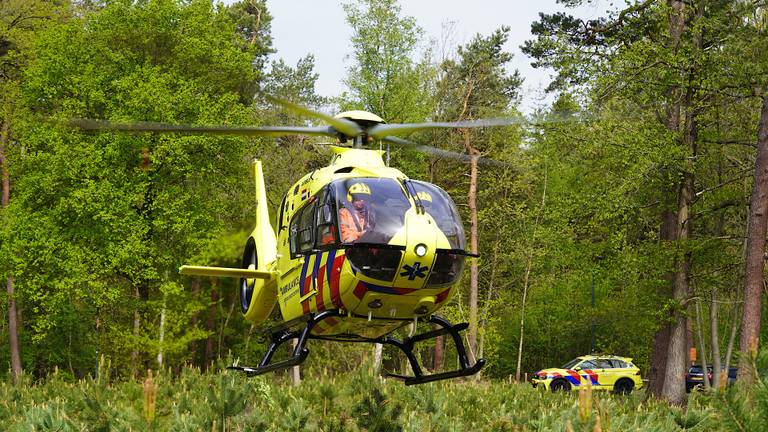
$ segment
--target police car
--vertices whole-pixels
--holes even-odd
[[[586,355],[575,358],[559,368],[550,368],[541,370],[535,373],[532,380],[533,387],[553,391],[571,391],[590,384],[594,390],[607,390],[619,394],[629,394],[634,390],[644,387],[639,368],[634,365],[631,358],[608,355]]]

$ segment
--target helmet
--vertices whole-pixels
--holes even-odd
[[[416,192],[416,196],[420,201],[425,202],[432,203],[432,197],[428,192],[424,191]]]
[[[354,184],[349,187],[347,197],[348,201],[353,201],[353,196],[358,195],[372,195],[369,187],[367,184],[359,182]]]

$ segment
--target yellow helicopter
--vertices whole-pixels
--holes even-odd
[[[329,165],[305,175],[289,189],[281,203],[275,229],[271,225],[261,161],[254,161],[254,178],[256,186],[256,225],[245,245],[241,269],[184,265],[178,270],[185,275],[240,278],[240,299],[243,316],[254,324],[266,321],[277,303],[284,322],[269,332],[271,344],[257,366],[232,366],[228,368],[256,375],[300,364],[308,357],[308,339],[377,343],[395,346],[405,354],[413,372],[412,376],[388,374],[410,385],[476,374],[484,365],[484,358],[471,365],[460,334],[469,324],[454,324],[435,314],[455,294],[466,257],[478,256],[467,251],[462,223],[454,203],[446,192],[434,184],[410,179],[399,170],[387,166],[382,159],[383,151],[363,149],[364,145],[376,140],[460,159],[468,156],[416,144],[395,135],[433,128],[469,128],[508,125],[515,121],[507,119],[441,123],[387,124],[379,117],[366,111],[348,111],[332,117],[289,102],[270,98],[272,102],[299,113],[321,119],[330,125],[326,127],[264,127],[188,126],[153,123],[114,123],[88,120],[75,122],[81,129],[135,132],[160,132],[205,134],[276,135],[297,134],[334,136],[343,143],[352,139],[353,147],[332,146],[333,157]],[[426,375],[413,352],[414,344],[444,335],[452,336],[458,356],[459,369]],[[390,334],[414,321],[437,325],[436,329],[399,340]],[[280,345],[291,339],[299,339],[290,357],[280,361],[271,361]]]

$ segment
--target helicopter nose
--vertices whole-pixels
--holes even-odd
[[[431,218],[419,214],[411,213],[406,216],[406,248],[395,282],[395,286],[406,288],[422,288],[428,279],[435,255],[437,236],[435,232],[436,228]]]

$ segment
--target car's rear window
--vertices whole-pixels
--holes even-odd
[[[621,360],[615,359],[610,359],[610,361],[613,365],[614,368],[626,368],[630,367],[627,363]]]

